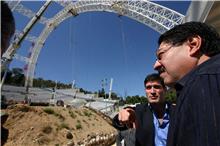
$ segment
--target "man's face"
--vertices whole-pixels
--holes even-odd
[[[175,82],[182,78],[190,69],[193,62],[192,57],[190,57],[189,52],[190,49],[187,43],[182,43],[184,44],[178,46],[174,46],[174,45],[162,42],[159,47],[159,48],[156,53],[158,59],[157,60],[154,65],[154,69],[159,71],[161,77],[164,79],[164,83],[169,86],[171,86],[175,84]]]
[[[150,81],[148,82],[147,82],[145,86],[145,90],[148,101],[150,104],[155,103],[161,103],[165,102],[165,94],[166,90],[161,84],[159,81]]]

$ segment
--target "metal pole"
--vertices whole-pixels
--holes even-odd
[[[73,80],[72,85],[72,89],[76,88],[75,87],[75,80]]]
[[[110,83],[109,98],[110,101],[111,99],[112,88],[113,82],[113,78],[111,78]]]

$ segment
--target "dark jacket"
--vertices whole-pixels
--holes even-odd
[[[155,132],[153,118],[153,114],[148,104],[140,104],[136,106],[135,111],[137,126],[135,135],[136,139],[135,144],[137,146],[153,146],[155,145],[154,140],[155,136]],[[124,130],[128,128],[120,125],[118,119],[118,115],[116,115],[113,119],[113,125],[116,129],[120,130]],[[171,106],[171,104],[168,104],[169,108],[168,108],[169,110],[168,112],[171,116],[171,111],[173,111],[174,106]]]
[[[180,81],[178,81],[175,87],[177,92],[177,104],[174,116],[171,118],[167,142],[167,146],[220,146],[220,54],[217,55],[210,58],[210,59],[196,67],[196,68],[183,77]]]

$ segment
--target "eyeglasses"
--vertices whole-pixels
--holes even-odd
[[[152,89],[152,87],[156,89],[162,89],[162,86],[160,85],[150,85],[146,86],[147,91],[148,90]]]
[[[160,61],[161,60],[163,55],[169,51],[173,46],[174,48],[174,45],[172,45],[165,50],[160,51],[158,54],[156,54],[157,59],[155,60]]]

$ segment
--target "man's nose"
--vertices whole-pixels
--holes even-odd
[[[155,93],[155,88],[152,86],[150,90],[151,93]]]
[[[154,68],[155,70],[159,70],[161,66],[161,64],[157,59],[154,65]]]

